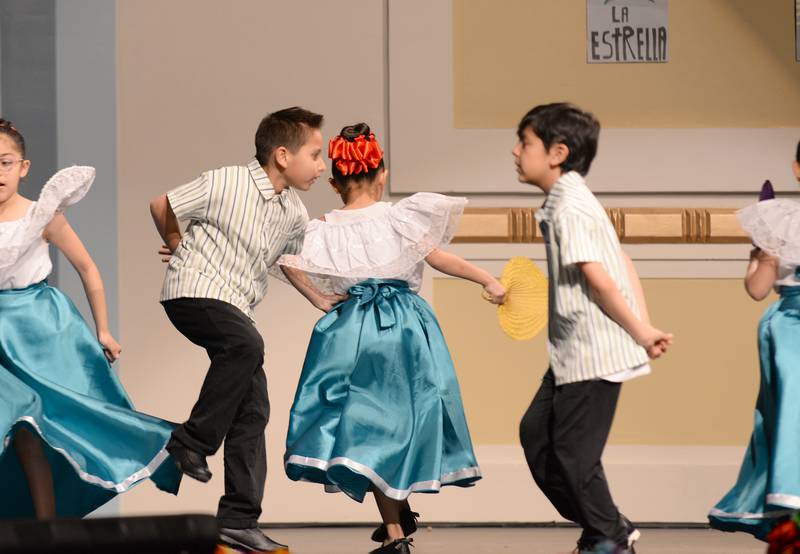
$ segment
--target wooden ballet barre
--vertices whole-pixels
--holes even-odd
[[[608,208],[606,211],[622,243],[749,243],[750,239],[740,228],[735,215],[736,209],[730,208]],[[534,243],[544,241],[534,217],[536,208],[466,208],[454,239],[454,243]]]

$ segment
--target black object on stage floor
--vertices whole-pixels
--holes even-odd
[[[48,521],[22,520],[0,521],[0,551],[4,554],[51,554],[74,553],[88,554],[92,553],[115,554],[213,554],[218,540],[218,528],[216,518],[208,515],[164,516],[82,519],[57,519]]]

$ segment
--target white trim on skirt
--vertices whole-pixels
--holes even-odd
[[[328,461],[296,455],[291,455],[285,462],[285,466],[290,464],[315,468],[327,472],[332,466],[344,466],[362,475],[371,481],[385,496],[397,500],[404,500],[414,491],[439,491],[443,485],[451,484],[469,478],[481,478],[481,473],[479,467],[470,467],[441,475],[439,480],[432,480],[413,483],[406,489],[393,488],[387,483],[372,469],[365,465],[345,457],[337,457]]]
[[[71,465],[81,480],[100,487],[120,493],[125,492],[138,482],[152,476],[154,471],[160,466],[169,455],[164,446],[147,465],[118,483],[106,480],[94,475],[90,474],[82,469],[76,460],[64,449],[55,447],[47,441],[35,419],[30,416],[24,416],[17,419],[12,426],[12,428],[21,422],[25,422],[31,425],[36,431],[42,440],[51,448],[63,456]],[[9,446],[11,439],[10,432],[4,439],[4,450]]]
[[[731,519],[772,519],[781,517],[792,514],[797,510],[794,509],[777,510],[761,513],[753,513],[743,512],[731,513],[720,510],[714,507],[709,513],[709,516]]]

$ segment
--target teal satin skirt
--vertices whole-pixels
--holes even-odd
[[[785,287],[781,292],[781,298],[766,311],[759,324],[758,340],[761,374],[761,382],[755,410],[755,425],[736,484],[709,513],[711,527],[726,531],[745,531],[764,541],[777,521],[800,509],[800,287]]]
[[[23,426],[41,438],[52,469],[57,516],[82,517],[144,479],[151,478],[160,489],[177,494],[181,476],[164,448],[174,426],[168,422],[133,411],[133,406],[97,340],[71,301],[57,289],[43,282],[26,288],[0,291],[0,431],[3,441],[0,445],[0,518],[19,518],[35,516],[26,479],[13,445],[15,433]]]
[[[371,279],[349,289],[350,297],[319,320],[313,331],[290,417],[285,463],[286,474],[293,480],[304,480],[335,487],[360,502],[373,486],[391,499],[403,500],[412,492],[438,492],[443,485],[471,486],[480,476],[465,417],[453,363],[438,323],[429,305],[402,281]]]

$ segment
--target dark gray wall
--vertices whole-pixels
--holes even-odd
[[[124,339],[118,336],[117,185],[116,67],[116,2],[112,0],[62,0],[55,3],[56,34],[57,159],[59,168],[75,164],[95,166],[97,174],[93,187],[83,200],[68,210],[67,217],[93,257],[103,277],[109,308],[109,318],[112,331],[124,346]],[[63,256],[59,255],[57,278],[59,288],[71,297],[88,321],[92,321],[80,278]]]
[[[11,120],[26,138],[27,157],[32,160],[31,170],[22,187],[21,193],[28,197],[35,199],[47,178],[55,171],[57,166],[56,101],[55,0],[0,0],[0,97],[2,117]]]

